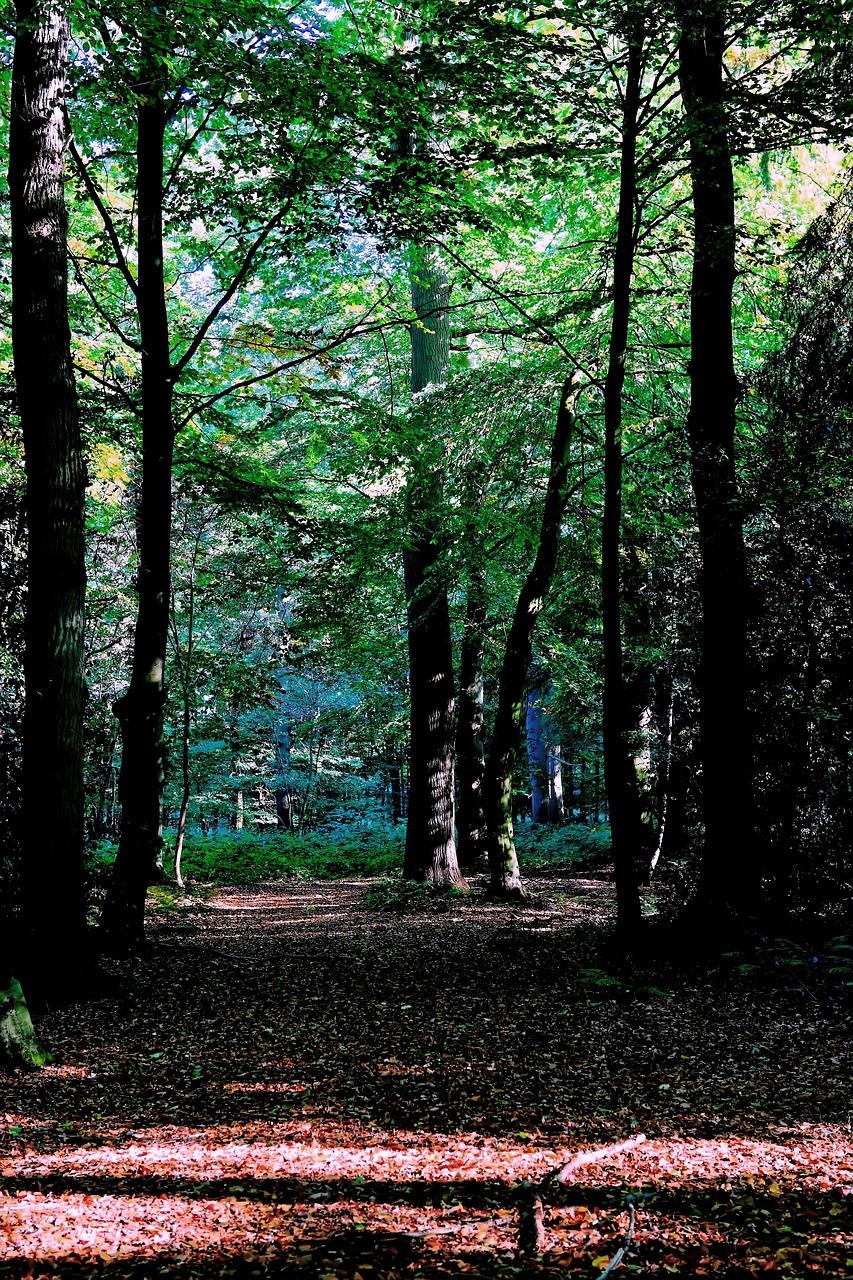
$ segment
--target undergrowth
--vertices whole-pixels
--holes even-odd
[[[523,872],[525,866],[558,868],[562,866],[593,862],[609,857],[611,845],[610,828],[608,824],[588,825],[575,822],[551,825],[519,822],[514,829],[515,841]]]
[[[399,914],[448,909],[451,901],[464,899],[468,896],[464,890],[460,890],[452,886],[438,886],[423,882],[388,879],[369,889],[364,896],[364,904],[374,910],[382,912],[394,912]]]
[[[182,877],[189,883],[238,884],[280,878],[324,879],[388,875],[402,865],[403,829],[388,828],[382,831],[356,832],[268,833],[248,831],[209,835],[191,834],[186,837],[182,858]],[[100,880],[115,857],[115,846],[103,843],[90,855],[90,872],[93,880]],[[168,838],[163,862],[167,878],[174,875],[174,843]]]
[[[336,822],[310,833],[238,831],[207,835],[192,833],[186,836],[182,859],[183,878],[189,883],[237,884],[280,878],[330,879],[352,877],[389,877],[402,868],[405,825],[347,822]],[[525,822],[519,824],[515,836],[523,869],[567,866],[603,858],[609,851],[609,828],[572,824],[540,826]],[[94,889],[103,881],[115,856],[116,845],[101,841],[89,854],[90,879]],[[174,833],[168,833],[163,866],[168,878],[174,875]]]

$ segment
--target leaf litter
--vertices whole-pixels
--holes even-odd
[[[56,1061],[42,1072],[6,1076],[0,1105],[0,1273],[11,1276],[196,1277],[306,1276],[326,1280],[407,1280],[411,1277],[601,1275],[623,1243],[632,1203],[637,1227],[618,1272],[648,1275],[849,1276],[853,1241],[853,1109],[849,1011],[735,973],[619,975],[607,981],[597,928],[613,909],[605,876],[550,879],[533,910],[459,899],[401,916],[365,907],[366,882],[292,882],[218,889],[209,899],[190,898],[177,910],[152,902],[149,948],[139,960],[113,964],[110,995],[42,1017],[40,1035]],[[646,1142],[579,1164],[565,1184],[548,1183],[542,1252],[519,1254],[519,1192],[581,1152],[604,1150],[643,1131]]]

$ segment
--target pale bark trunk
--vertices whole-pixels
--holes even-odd
[[[548,821],[553,824],[562,822],[565,815],[564,807],[562,773],[561,747],[557,745],[550,745],[547,750],[548,804]]]
[[[459,863],[465,870],[476,868],[486,854],[487,845],[483,804],[483,783],[485,767],[484,728],[484,687],[483,664],[486,617],[485,584],[481,571],[476,567],[471,570],[461,651],[456,748],[458,791],[457,819]]]
[[[541,710],[539,702],[540,693],[539,689],[531,689],[528,693],[526,715],[526,728],[528,763],[531,791],[531,818],[534,823],[543,824],[549,821],[548,810],[549,787],[548,770],[548,756]]]

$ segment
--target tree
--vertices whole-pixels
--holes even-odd
[[[701,563],[699,578],[702,620],[698,677],[704,842],[696,906],[713,926],[716,917],[732,912],[741,918],[757,909],[759,882],[755,844],[752,835],[752,770],[747,703],[747,565],[735,455],[736,408],[741,388],[734,369],[732,314],[736,238],[734,183],[724,95],[725,10],[722,0],[717,0],[685,21],[679,45],[679,74],[689,139],[694,225],[694,240],[690,303],[691,339],[689,433],[692,483],[697,509]]]
[[[628,711],[623,668],[621,558],[623,436],[622,403],[629,333],[632,274],[638,229],[635,225],[637,202],[636,156],[644,65],[645,22],[642,12],[633,4],[626,17],[627,63],[623,99],[619,197],[613,271],[613,306],[607,371],[604,383],[604,506],[602,530],[602,573],[603,692],[602,713],[604,771],[610,820],[617,895],[618,929],[628,938],[636,933],[641,920],[636,870],[642,847],[636,776],[627,743]]]
[[[84,498],[86,481],[68,324],[66,225],[64,169],[66,147],[65,100],[69,23],[64,6],[46,0],[20,0],[17,11],[9,144],[9,179],[12,240],[12,311],[15,382],[26,464],[27,574],[23,788],[22,939],[18,962],[46,990],[68,992],[77,982],[85,949],[83,739],[84,698],[83,645],[85,594]]]
[[[514,839],[512,815],[512,782],[521,744],[525,707],[525,689],[531,656],[532,638],[537,618],[542,609],[556,566],[561,523],[569,493],[570,456],[577,389],[569,376],[562,387],[552,445],[550,466],[538,545],[535,557],[518,597],[499,675],[497,707],[487,758],[484,789],[489,842],[490,894],[505,900],[526,900],[527,894],[522,885]]]
[[[408,621],[410,720],[410,778],[404,877],[465,887],[458,865],[455,840],[454,751],[455,690],[452,641],[446,587],[442,579],[441,532],[437,524],[439,474],[431,463],[432,449],[423,448],[414,462],[415,472],[409,482],[406,498],[409,532],[404,558]],[[431,250],[412,249],[412,303],[416,318],[411,327],[411,392],[423,400],[413,411],[422,434],[429,430],[429,391],[442,385],[448,377],[450,353],[448,279]]]

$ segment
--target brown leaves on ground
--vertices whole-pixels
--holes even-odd
[[[545,904],[530,910],[453,901],[442,911],[400,916],[366,910],[363,884],[292,883],[219,891],[211,900],[152,912],[151,946],[144,959],[116,968],[116,995],[44,1016],[38,1030],[56,1062],[44,1071],[5,1078],[0,1156],[0,1272],[23,1276],[188,1277],[274,1276],[391,1280],[417,1277],[600,1274],[623,1241],[632,1197],[638,1219],[632,1249],[618,1269],[627,1274],[823,1276],[849,1274],[853,1226],[849,1017],[813,994],[759,989],[739,978],[599,981],[594,936],[579,924],[606,913],[611,886],[601,877],[536,884]],[[518,1196],[523,1180],[538,1180],[580,1150],[605,1146],[643,1129],[647,1143],[579,1167],[567,1186],[548,1185],[545,1252],[534,1260],[517,1253]]]

